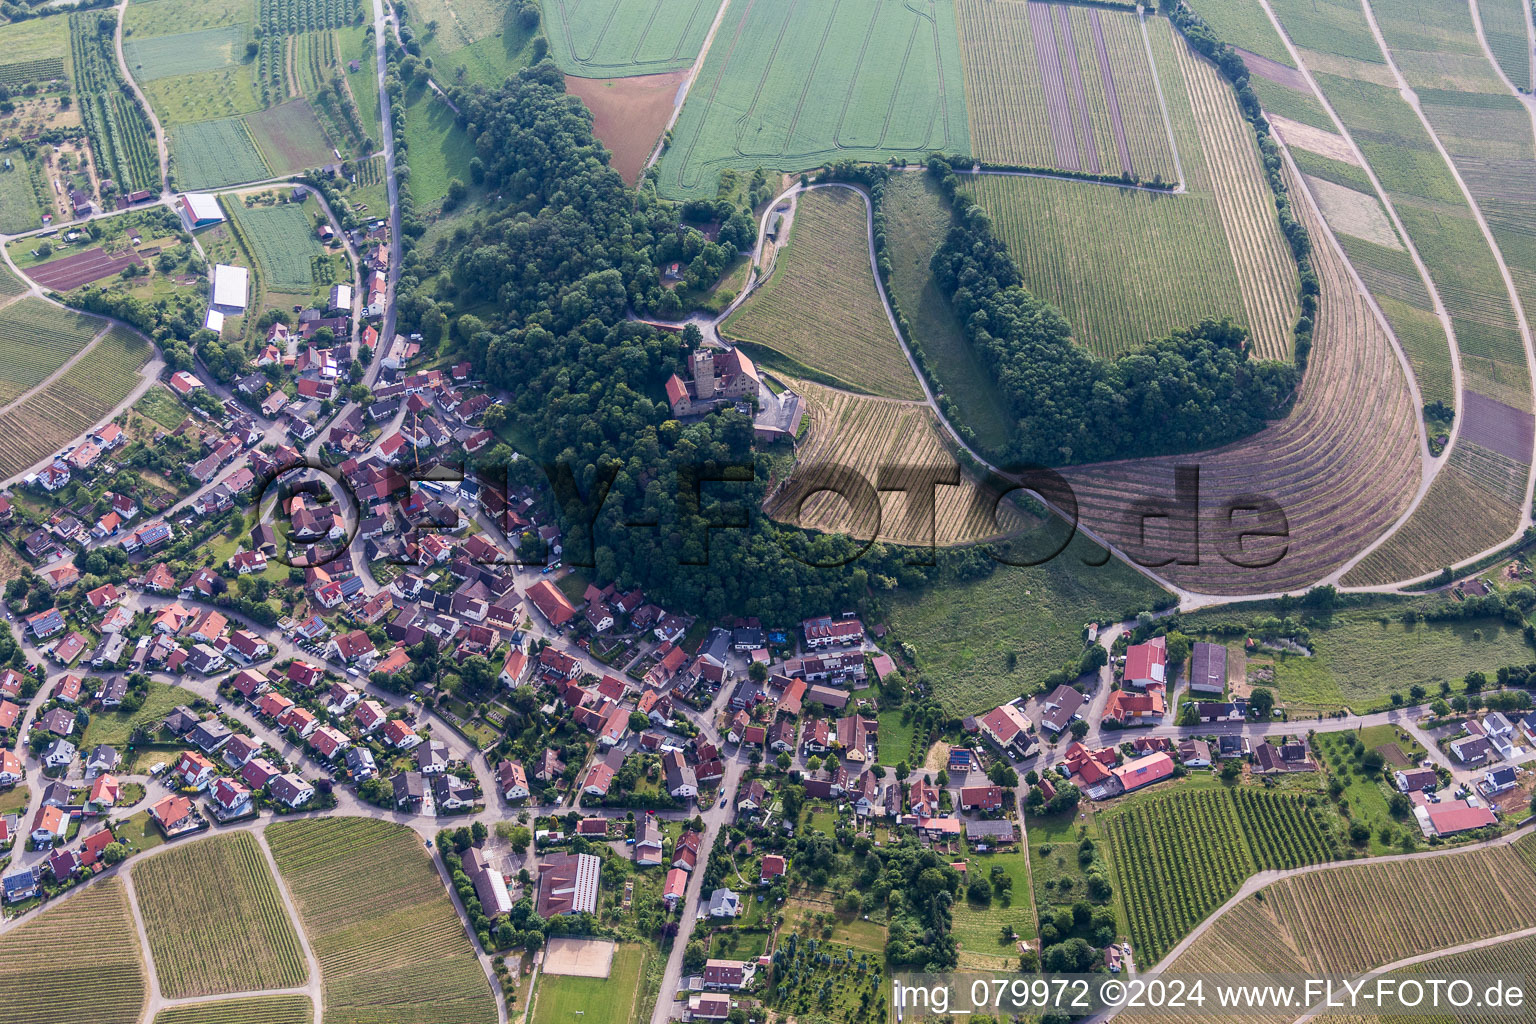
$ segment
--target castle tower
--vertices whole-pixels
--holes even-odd
[[[695,399],[701,401],[710,401],[717,393],[717,383],[715,374],[713,353],[706,349],[700,347],[691,354],[692,375],[695,387]]]

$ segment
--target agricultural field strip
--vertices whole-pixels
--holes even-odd
[[[7,1020],[35,1024],[50,1021],[89,1021],[93,1024],[137,1024],[147,1002],[143,951],[134,931],[131,894],[122,879],[109,877],[69,893],[45,911],[8,929],[0,938],[0,990],[5,992]]]
[[[1370,163],[1364,156],[1350,131],[1318,84],[1310,68],[1300,54],[1290,33],[1275,14],[1268,0],[1259,0],[1298,69],[1305,77],[1313,94],[1333,123],[1336,132],[1347,141],[1412,260],[1447,339],[1452,371],[1453,399],[1459,414],[1463,380],[1460,352],[1451,318],[1434,280],[1419,253],[1415,242],[1403,224],[1394,204]],[[1360,552],[1335,575],[1342,585],[1346,575],[1375,550],[1388,542],[1412,517],[1427,495],[1434,478],[1445,464],[1443,460],[1432,466],[1429,476],[1420,486],[1408,508],[1391,528]],[[1375,296],[1367,291],[1367,298],[1376,315],[1382,319],[1395,350],[1406,363],[1412,363],[1397,333],[1385,316]],[[1460,415],[1452,425],[1448,449],[1454,448],[1460,428]],[[1420,399],[1418,381],[1410,374],[1416,400]],[[1351,263],[1350,274],[1359,282],[1359,275]],[[1418,427],[1422,436],[1422,421]]]

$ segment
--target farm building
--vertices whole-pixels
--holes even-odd
[[[216,197],[210,194],[186,193],[181,196],[177,203],[177,210],[188,230],[192,230],[221,222],[225,219]]]
[[[226,315],[238,315],[243,313],[246,307],[248,291],[248,272],[246,268],[219,264],[213,267],[211,307]]]

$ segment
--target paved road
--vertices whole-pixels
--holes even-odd
[[[399,279],[402,254],[395,144],[390,97],[386,88],[386,45],[388,28],[383,0],[372,0],[375,34],[376,64],[383,147],[386,164],[386,180],[389,209],[389,234],[390,258],[387,276],[388,287],[385,312],[380,328],[380,348],[387,348],[396,332],[396,290]],[[375,353],[364,382],[371,386],[376,381],[382,365],[381,353]],[[423,202],[430,197],[417,196]]]

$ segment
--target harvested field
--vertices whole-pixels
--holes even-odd
[[[1406,508],[1421,479],[1417,420],[1407,381],[1388,336],[1348,274],[1339,252],[1329,243],[1303,190],[1293,189],[1297,210],[1314,237],[1314,262],[1321,285],[1318,319],[1309,366],[1291,415],[1249,439],[1195,456],[1171,457],[1076,468],[1063,471],[1081,502],[1084,522],[1126,552],[1138,550],[1139,523],[1129,511],[1135,498],[1169,496],[1176,465],[1198,464],[1203,520],[1199,553],[1174,549],[1200,561],[1196,566],[1168,565],[1156,571],[1178,584],[1204,593],[1257,593],[1308,585],[1332,572],[1383,533]],[[1289,535],[1284,547],[1251,538],[1234,560],[1260,564],[1281,555],[1274,563],[1251,568],[1232,564],[1218,549],[1233,541],[1222,510],[1230,501],[1241,507],[1254,494],[1271,496],[1283,511]],[[1240,516],[1234,523],[1252,522],[1257,516]]]
[[[1363,193],[1322,179],[1306,178],[1306,184],[1329,226],[1335,230],[1385,248],[1406,252],[1375,195]]]
[[[557,937],[549,939],[542,968],[543,974],[601,978],[609,977],[614,958],[615,941],[607,939]]]
[[[1518,462],[1527,463],[1531,462],[1533,439],[1533,418],[1531,414],[1514,408],[1472,391],[1463,391],[1461,438]]]
[[[668,72],[687,68],[697,56],[719,5],[709,0],[552,0],[544,6],[543,26],[549,37],[549,52],[561,70],[570,75],[603,78]]]
[[[932,151],[970,152],[959,49],[951,3],[917,0],[905,5],[876,0],[853,0],[812,4],[794,0],[731,0],[707,57],[674,128],[672,142],[660,161],[659,190],[667,199],[714,198],[720,169],[731,167],[750,172],[759,166],[793,173],[833,160],[884,162],[892,158],[923,160]]]
[[[612,79],[600,79],[566,76],[565,85],[567,93],[579,97],[593,114],[595,134],[612,153],[611,164],[631,187],[636,184],[669,119],[678,90],[687,77],[686,70],[671,73]]]
[[[408,1024],[429,1019],[440,1024],[480,1024],[497,1016],[491,990],[462,924],[430,859],[414,830],[372,818],[335,817],[273,823],[265,833],[321,966],[324,995],[324,1019],[331,1024]]]
[[[311,1024],[313,1017],[312,1001],[305,995],[279,995],[225,1000],[179,1006],[162,1010],[154,1018],[152,1024],[259,1024]]]
[[[811,430],[799,444],[795,473],[771,494],[764,505],[771,516],[809,528],[914,545],[950,545],[993,537],[1023,528],[1028,521],[1008,502],[994,508],[958,461],[951,443],[927,405],[860,396],[801,381],[793,386],[810,404]],[[915,492],[879,491],[878,510],[873,500],[853,508],[845,498],[819,488],[831,481],[830,467],[845,468],[876,487],[882,470],[893,466],[916,467],[920,481]],[[933,495],[933,506],[925,509],[911,494]]]
[[[1536,877],[1509,845],[1471,852],[1332,867],[1281,880],[1232,908],[1168,967],[1183,974],[1204,971],[1355,975],[1385,963],[1528,927],[1535,922],[1526,897]],[[1193,1018],[1162,1013],[1154,1018],[1161,1024]],[[1436,899],[1423,899],[1425,892],[1436,893]]]
[[[5,1020],[10,1024],[48,1024],[59,1021],[89,1021],[93,1024],[136,1024],[146,1002],[147,992],[139,944],[122,883],[115,878],[99,881],[0,938],[0,992],[5,992]]]
[[[1304,75],[1287,63],[1282,63],[1239,48],[1238,52],[1251,76],[1262,78],[1270,82],[1296,90],[1307,90],[1309,87]]]
[[[125,327],[115,326],[84,356],[53,384],[30,395],[9,411],[0,415],[0,477],[9,476],[28,468],[100,420],[108,412],[131,393],[140,381],[138,371],[153,353],[150,344],[142,336]]]
[[[330,142],[306,99],[298,98],[272,108],[247,115],[245,119],[250,134],[270,171],[271,176],[285,175],[335,162]]]
[[[106,326],[106,322],[28,295],[5,306],[0,312],[0,405],[10,403],[48,378],[73,355],[88,344],[95,335]]]
[[[30,268],[27,273],[42,287],[61,292],[67,292],[81,286],[120,273],[125,267],[142,265],[143,261],[135,250],[129,249],[120,253],[109,253],[98,246],[82,252]]]
[[[771,277],[721,326],[722,335],[761,345],[858,390],[897,399],[920,399],[923,394],[884,312],[869,260],[866,197],[849,188],[817,188],[799,195],[789,241],[779,254]]]
[[[298,987],[306,982],[308,971],[299,941],[257,840],[247,831],[197,840],[134,866],[133,880],[162,992],[167,998],[206,996],[239,991]]]
[[[1345,138],[1334,133],[1296,122],[1282,116],[1272,115],[1270,121],[1272,127],[1283,142],[1290,146],[1305,149],[1322,156],[1348,164],[1359,165]]]
[[[1050,3],[992,3],[981,0],[963,0],[956,9],[966,73],[964,77],[974,152],[983,161],[1008,165],[1127,175],[1143,181],[1175,181],[1177,168],[1156,91],[1153,64],[1134,14]]]

